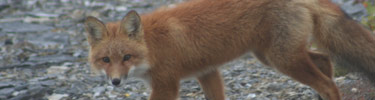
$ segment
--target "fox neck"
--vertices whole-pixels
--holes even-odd
[[[145,80],[149,80],[150,76],[149,78],[148,72],[150,68],[149,62],[146,60],[145,59],[142,63],[135,66],[131,66],[128,73],[128,76],[131,77],[137,78]]]

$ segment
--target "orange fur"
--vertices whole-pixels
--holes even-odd
[[[367,73],[373,74],[375,70],[371,65],[375,65],[374,54],[374,37],[370,36],[370,32],[346,17],[344,13],[335,5],[328,0],[192,0],[192,1],[180,4],[173,8],[163,9],[140,16],[132,10],[121,21],[105,24],[90,16],[86,21],[87,38],[91,46],[89,58],[92,67],[98,69],[106,71],[108,76],[112,78],[122,78],[135,69],[149,82],[152,88],[150,100],[175,100],[178,96],[179,80],[196,75],[208,99],[225,100],[220,74],[217,70],[219,66],[248,52],[253,52],[256,57],[266,65],[271,66],[294,79],[315,89],[323,98],[331,100],[340,100],[339,92],[335,84],[332,80],[332,66],[330,62],[330,57],[338,62],[343,60],[360,59],[350,63],[361,62],[360,69],[368,69]],[[326,54],[311,52],[307,47],[312,36]],[[123,57],[127,54],[133,55],[130,60],[124,61]],[[112,60],[107,63],[103,62],[103,57],[108,57]],[[361,43],[364,47],[353,46]],[[362,52],[357,52],[357,48],[362,48]],[[357,57],[356,53],[363,53]]]

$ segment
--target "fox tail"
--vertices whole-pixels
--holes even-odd
[[[334,63],[338,66],[356,70],[356,71],[363,72],[375,85],[375,38],[370,30],[366,28],[357,22],[353,20],[346,14],[337,6],[332,3],[328,0],[319,0],[321,8],[315,8],[316,13],[313,15],[315,25],[314,40],[322,50],[329,54]]]

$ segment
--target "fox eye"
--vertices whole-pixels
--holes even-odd
[[[130,59],[132,57],[130,56],[132,55],[128,54],[124,56],[123,61],[126,61]]]
[[[102,62],[109,63],[110,62],[110,58],[109,57],[105,57],[101,59],[104,61]]]

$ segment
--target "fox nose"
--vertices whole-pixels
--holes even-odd
[[[121,82],[121,80],[117,78],[116,78],[112,80],[112,84],[116,86],[118,86]]]

